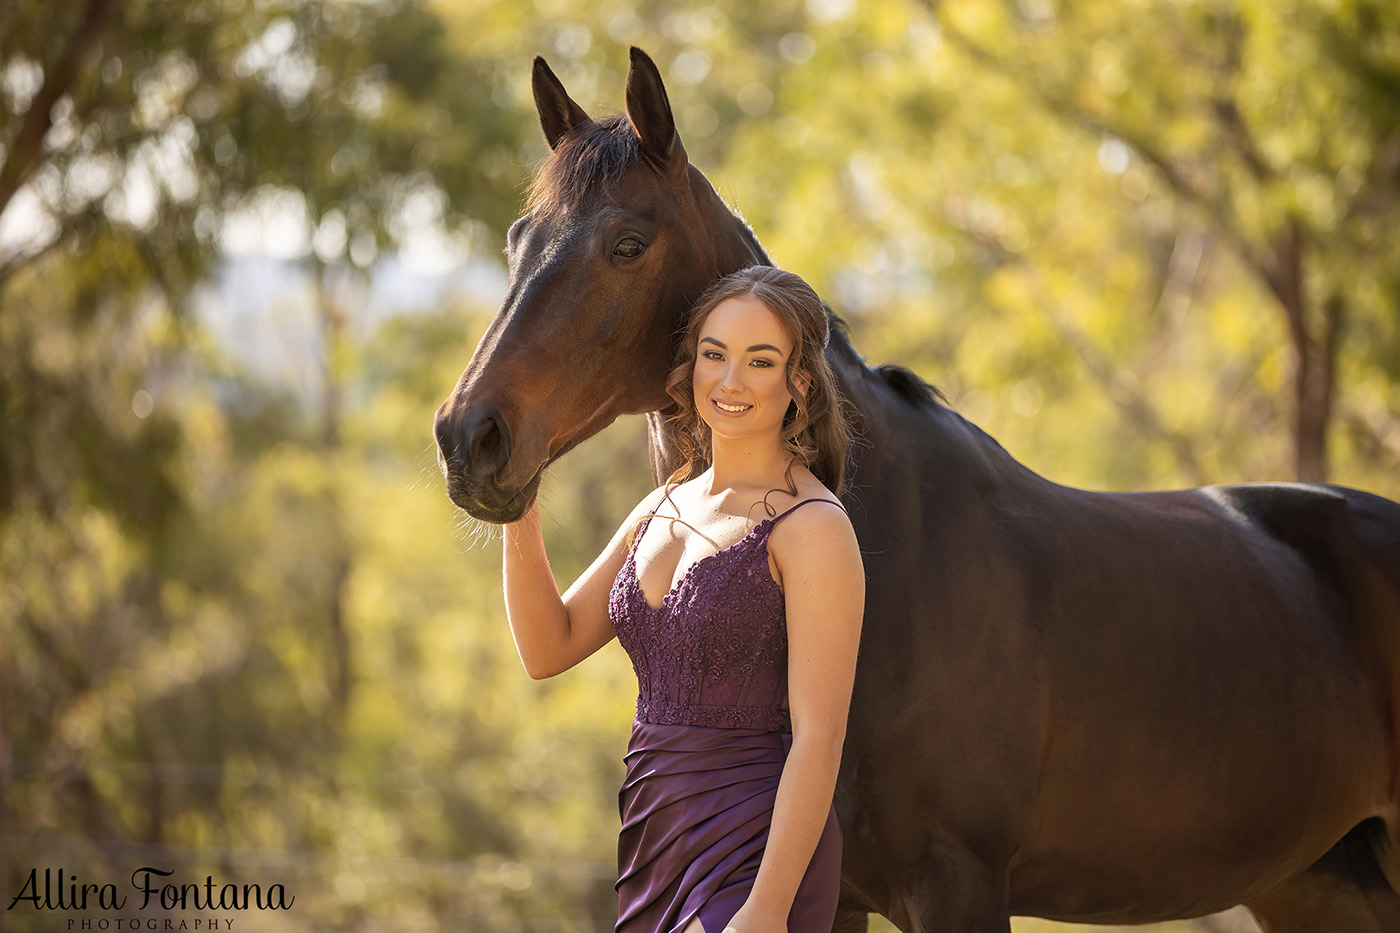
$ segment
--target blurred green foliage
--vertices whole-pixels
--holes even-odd
[[[620,109],[628,43],[644,46],[661,64],[689,154],[752,224],[776,261],[809,278],[846,319],[868,359],[910,364],[1028,466],[1061,483],[1119,489],[1315,476],[1400,497],[1400,239],[1394,235],[1400,160],[1400,16],[1390,3],[1058,0],[903,2],[533,3],[18,0],[0,7],[0,231],[0,550],[0,874],[12,896],[34,865],[122,881],[139,861],[177,869],[184,878],[283,882],[298,899],[287,917],[259,916],[260,929],[611,930],[618,788],[636,681],[615,644],[565,676],[538,683],[524,676],[503,616],[494,532],[459,520],[441,493],[429,425],[494,310],[462,300],[369,326],[342,293],[364,296],[376,258],[403,247],[429,212],[478,261],[498,253],[532,166],[544,152],[529,92],[529,59],[543,53],[589,113]],[[193,310],[200,286],[216,278],[223,225],[280,199],[309,236],[301,257],[320,339],[312,401],[268,380],[216,339]],[[547,477],[541,503],[556,577],[566,587],[650,484],[641,419],[629,419],[574,452]],[[6,911],[0,930],[34,927]]]

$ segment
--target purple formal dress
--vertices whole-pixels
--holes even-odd
[[[720,933],[748,898],[765,849],[779,781],[793,739],[787,696],[787,634],[784,596],[768,567],[767,540],[774,525],[797,507],[827,499],[808,499],[761,523],[743,540],[695,562],[655,610],[644,599],[635,567],[636,548],[655,512],[645,517],[610,594],[610,618],[639,678],[637,710],[626,755],[626,776],[618,797],[620,816],[617,933],[679,933],[698,915],[708,933]],[[842,837],[833,805],[787,920],[791,933],[827,933],[833,922],[838,898]]]

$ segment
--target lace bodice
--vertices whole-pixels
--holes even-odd
[[[784,595],[769,570],[767,541],[773,527],[784,517],[809,502],[835,502],[817,498],[802,501],[777,516],[761,521],[745,538],[692,564],[656,609],[648,604],[643,594],[635,565],[636,548],[656,512],[645,516],[610,593],[610,618],[638,676],[637,720],[649,722],[735,728],[755,728],[776,732],[791,731],[787,692],[787,633]]]

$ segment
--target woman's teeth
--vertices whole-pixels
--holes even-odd
[[[722,410],[729,412],[736,413],[745,410],[752,406],[746,405],[731,406],[717,401],[714,403]]]

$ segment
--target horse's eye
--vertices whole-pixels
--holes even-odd
[[[614,250],[614,255],[623,258],[635,258],[643,252],[645,248],[644,244],[639,240],[633,237],[625,237],[616,246]]]

